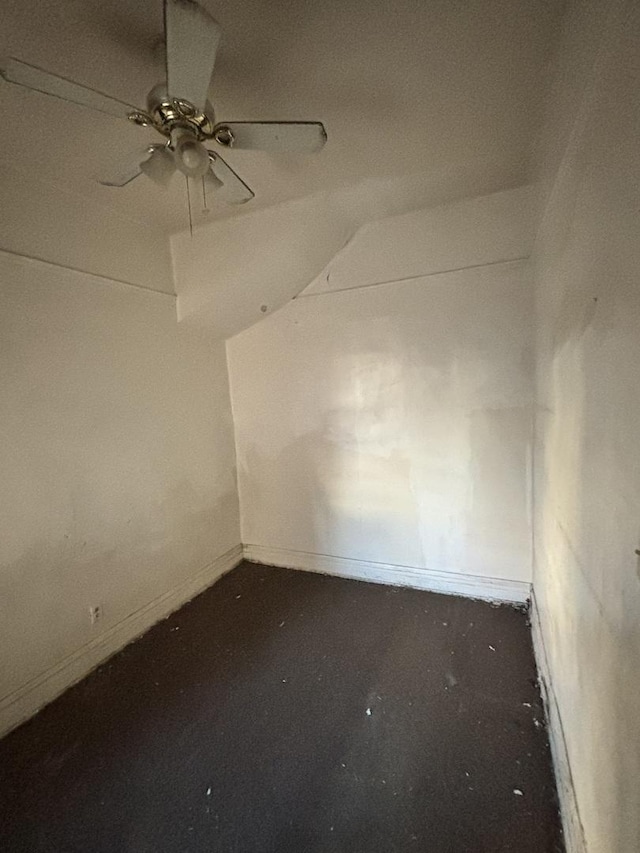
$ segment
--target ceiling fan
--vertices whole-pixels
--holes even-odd
[[[166,186],[177,169],[188,178],[202,178],[202,188],[219,189],[224,202],[238,204],[252,200],[254,193],[217,152],[207,149],[204,143],[211,139],[224,149],[251,149],[272,152],[314,153],[322,149],[327,137],[322,122],[216,122],[214,111],[207,95],[221,34],[220,25],[194,0],[164,0],[164,21],[166,48],[166,83],[157,84],[147,95],[146,110],[142,110],[94,90],[13,58],[0,65],[0,75],[7,81],[104,113],[126,119],[138,125],[153,127],[165,138],[162,142],[149,145],[135,154],[117,173],[99,182],[106,186],[123,187],[143,173],[160,185]]]

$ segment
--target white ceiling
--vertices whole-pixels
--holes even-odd
[[[458,168],[472,174],[486,172],[498,189],[527,181],[544,94],[544,72],[563,4],[549,0],[330,0],[321,3],[310,0],[201,0],[223,27],[223,40],[209,93],[220,119],[321,119],[330,138],[322,153],[312,158],[278,158],[254,152],[228,152],[228,161],[254,189],[256,197],[242,212],[323,190],[353,185],[367,178],[399,177],[414,174],[437,176]],[[57,201],[58,217],[68,206],[104,214],[112,229],[121,221],[153,239],[186,227],[185,188],[178,175],[167,192],[159,189],[143,176],[121,190],[101,186],[95,179],[110,172],[127,154],[156,136],[154,132],[0,82],[0,105],[5,114],[0,180],[12,184],[11,198],[27,212],[45,198]],[[163,77],[161,0],[3,0],[0,51],[142,106],[148,90]],[[0,247],[12,249],[15,236],[8,237],[6,209],[0,221]],[[233,216],[238,210],[216,203],[211,216]],[[34,217],[33,228],[42,231],[46,218]],[[18,216],[21,229],[29,229],[29,215]]]

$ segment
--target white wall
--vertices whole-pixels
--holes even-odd
[[[343,290],[407,278],[510,260],[521,260],[530,257],[535,233],[535,210],[536,194],[532,185],[525,186],[414,210],[368,222],[360,228],[348,245],[334,257],[318,277],[305,289],[304,294]]]
[[[0,540],[0,729],[9,727],[109,653],[210,582],[221,565],[219,558],[240,542],[233,433],[224,347],[201,332],[177,326],[174,296],[144,291],[0,253],[0,516],[3,525]],[[87,608],[96,603],[103,607],[103,621],[92,629]]]
[[[530,581],[529,469],[531,428],[531,293],[527,263],[512,262],[381,286],[341,292],[305,295],[227,343],[238,456],[243,543],[263,547],[520,581]]]
[[[54,186],[19,171],[0,161],[0,250],[47,261],[53,264],[168,293],[174,292],[169,241],[166,235],[131,217],[125,218],[106,203],[99,204],[95,199],[77,194],[73,182],[67,187]],[[137,182],[129,188],[109,188],[112,193],[130,192],[141,185]]]
[[[534,587],[555,701],[560,715],[587,853],[636,853],[640,848],[640,562],[634,550],[640,547],[640,105],[640,5],[618,2],[574,4],[557,81],[555,104],[547,130],[552,158],[560,162],[536,245],[535,262],[538,297],[538,391],[535,487],[536,523]],[[579,826],[572,829],[569,850],[582,850]],[[570,98],[576,103],[568,129],[563,106]],[[564,155],[557,157],[558,141],[564,144]]]
[[[179,320],[209,327],[219,338],[229,338],[278,309],[305,290],[339,289],[344,280],[351,286],[374,281],[529,255],[532,241],[533,194],[529,185],[487,194],[486,184],[496,185],[488,174],[484,183],[472,178],[468,170],[461,167],[450,174],[363,181],[335,192],[319,193],[302,199],[216,221],[193,232],[172,235],[171,246]]]

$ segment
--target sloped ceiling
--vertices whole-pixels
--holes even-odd
[[[321,154],[313,158],[277,157],[251,152],[229,152],[228,160],[253,188],[257,196],[241,213],[372,179],[396,178],[414,174],[436,177],[453,170],[468,176],[471,188],[484,176],[484,192],[525,183],[530,177],[531,156],[544,96],[545,70],[562,6],[549,0],[329,0],[322,3],[287,0],[201,0],[223,27],[223,40],[209,93],[220,119],[322,119],[330,138]],[[165,192],[142,177],[121,190],[101,186],[96,179],[108,173],[129,152],[158,137],[151,131],[0,82],[0,105],[5,116],[0,168],[1,189],[12,204],[1,206],[0,247],[109,275],[113,256],[115,277],[163,290],[172,289],[166,235],[186,228],[186,190],[179,175]],[[163,77],[162,0],[48,0],[4,0],[0,53],[14,56],[141,106],[148,90]],[[122,246],[124,233],[139,246],[139,258],[129,271]],[[214,201],[208,219],[235,216],[240,211]],[[196,224],[207,221],[195,203]],[[73,233],[63,226],[66,211]]]

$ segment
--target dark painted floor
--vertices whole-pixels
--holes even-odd
[[[526,616],[516,610],[470,600],[245,564],[140,639],[0,743],[0,850],[94,853],[101,851],[220,851],[226,853],[387,853],[418,850],[430,853],[544,853],[562,850],[554,786]]]

